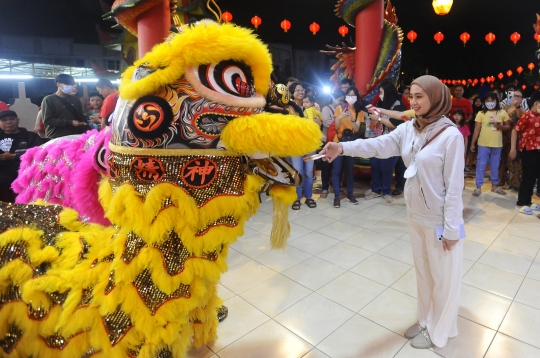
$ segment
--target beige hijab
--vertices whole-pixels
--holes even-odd
[[[416,78],[412,83],[421,87],[427,94],[430,101],[430,108],[427,113],[422,116],[421,117],[429,123],[435,122],[443,116],[449,113],[452,106],[451,94],[447,86],[440,82],[438,78],[428,75],[427,75]]]

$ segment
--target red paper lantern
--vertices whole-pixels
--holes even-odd
[[[531,71],[534,69],[535,65],[533,63],[529,63],[528,65],[528,69]]]
[[[460,35],[460,40],[464,43],[464,47],[466,44],[470,39],[470,34],[466,32],[465,32]]]
[[[482,78],[480,80],[481,84],[484,84],[485,80],[486,79]]]
[[[523,71],[524,70],[523,67],[520,66],[515,70],[519,73],[517,74],[521,74]]]
[[[499,80],[502,80],[504,76],[502,73],[499,73],[498,76]]]
[[[486,82],[489,83],[491,82],[491,78],[489,77],[490,76],[486,77]]]
[[[511,70],[508,70],[506,73],[508,77],[511,77],[513,73]]]
[[[492,33],[491,32],[489,33],[485,36],[485,40],[491,45],[493,41],[494,42],[496,38],[496,36]]]
[[[535,84],[533,88],[537,91],[538,89],[539,91],[540,85],[536,84]]]
[[[410,41],[412,44],[417,38],[417,33],[414,31],[412,30],[408,32],[407,37]]]
[[[495,80],[495,77],[493,76],[490,77],[492,82],[496,81]]]
[[[262,23],[262,19],[260,17],[256,16],[255,16],[253,18],[252,16],[251,22],[253,26],[257,29]]]
[[[312,35],[316,35],[316,34],[320,29],[320,25],[318,23],[314,22],[309,26],[309,30],[314,34]]]
[[[446,80],[445,81],[444,79],[440,81],[444,84],[446,84]]]
[[[465,86],[467,84],[466,80],[462,80],[461,83],[461,84]]]
[[[526,90],[527,86],[526,84],[523,84],[522,87],[523,90]]]
[[[504,89],[505,85],[503,84],[501,84],[500,87],[502,89]]]
[[[285,19],[285,20],[282,21],[280,25],[282,29],[283,29],[285,33],[286,32],[291,28],[291,24],[290,21],[289,21]]]
[[[441,32],[437,32],[434,36],[435,41],[439,44],[440,44],[442,40],[443,42],[444,36]]]
[[[517,32],[515,32],[510,35],[510,37],[511,41],[516,45],[518,41],[519,41],[521,37],[519,33]]]
[[[228,22],[232,21],[233,17],[231,13],[226,11],[227,12],[223,12],[221,17],[224,22],[228,23]]]
[[[338,32],[343,36],[341,37],[345,37],[348,34],[349,30],[347,26],[343,25],[338,28]]]
[[[467,81],[468,83],[472,83],[473,82],[472,79],[468,79]]]
[[[534,38],[540,45],[540,35],[537,33],[534,34]]]

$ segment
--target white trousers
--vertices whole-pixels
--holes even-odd
[[[417,309],[418,322],[422,327],[426,327],[433,344],[439,347],[444,347],[447,343],[447,339],[458,335],[457,322],[461,284],[463,248],[463,244],[461,240],[448,251],[444,251],[442,242],[437,241],[435,228],[426,228],[410,218],[408,220],[411,245],[414,258],[418,292]]]

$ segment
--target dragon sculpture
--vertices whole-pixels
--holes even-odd
[[[226,316],[215,288],[226,267],[228,248],[243,233],[245,221],[259,208],[261,188],[265,189],[274,200],[273,247],[283,248],[289,231],[287,209],[296,197],[294,185],[299,183],[298,175],[284,157],[305,155],[319,147],[321,134],[317,124],[296,116],[266,112],[265,96],[269,89],[272,62],[267,48],[249,29],[205,20],[195,24],[182,26],[123,73],[118,102],[110,129],[72,138],[59,139],[27,152],[16,186],[21,204],[0,203],[0,356],[7,357],[62,358],[97,357],[184,357],[189,348],[201,346],[215,339],[219,316]],[[287,94],[273,87],[271,95],[283,108]],[[35,204],[23,204],[37,199],[42,199]]]
[[[327,54],[336,56],[338,60],[332,67],[334,73],[331,79],[338,87],[341,79],[345,78],[354,79],[360,92],[369,102],[377,92],[377,87],[382,79],[389,78],[397,82],[401,65],[401,49],[403,41],[403,34],[401,28],[397,26],[397,18],[395,10],[389,0],[384,9],[384,0],[339,0],[336,6],[336,15],[342,18],[348,24],[356,28],[356,40],[357,46],[352,48],[343,43],[342,46],[327,46],[330,51],[322,51]],[[361,51],[361,56],[356,56],[356,51]],[[376,21],[384,21],[379,25]]]

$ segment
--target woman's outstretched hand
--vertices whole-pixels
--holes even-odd
[[[330,142],[325,145],[325,147],[320,152],[319,154],[323,154],[326,156],[321,159],[328,162],[332,162],[335,158],[343,153],[343,148],[341,144],[339,143],[334,142]]]

